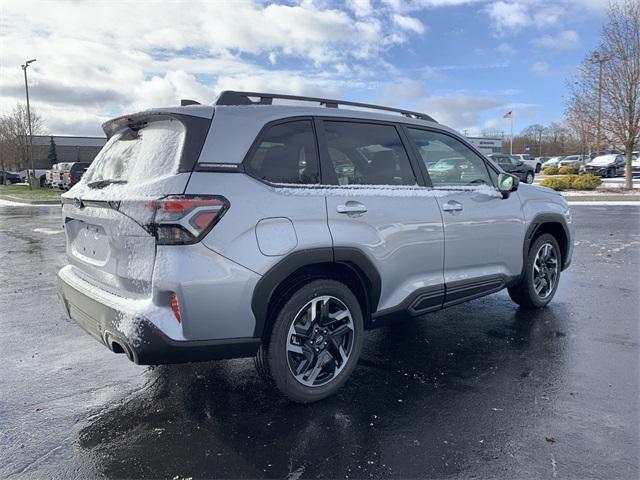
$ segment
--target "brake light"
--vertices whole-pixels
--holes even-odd
[[[154,202],[155,216],[153,223],[153,229],[157,239],[157,243],[161,245],[180,245],[197,243],[211,230],[229,208],[229,202],[222,196],[202,196],[176,195],[166,197]]]
[[[75,174],[72,170],[69,175],[70,179],[71,182],[75,182]]]
[[[171,292],[171,301],[170,303],[171,309],[178,322],[181,323],[181,315],[179,306],[177,296],[175,292]]]

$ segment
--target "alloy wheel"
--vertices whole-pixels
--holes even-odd
[[[555,247],[549,243],[543,243],[537,251],[533,266],[533,284],[535,292],[541,299],[547,298],[554,290],[558,276],[558,256]]]
[[[338,298],[331,296],[319,296],[308,302],[296,315],[289,329],[286,346],[287,363],[291,372],[298,382],[309,387],[319,387],[327,384],[337,377],[346,365],[353,350],[355,337],[352,314],[344,303]]]
[[[528,173],[526,177],[526,183],[530,184],[533,183],[533,179],[534,179],[533,175],[530,173]]]

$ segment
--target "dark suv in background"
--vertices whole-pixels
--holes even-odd
[[[90,162],[75,162],[70,164],[68,168],[62,171],[62,183],[61,187],[66,190],[67,190],[74,186],[81,179],[83,175],[90,166]]]
[[[503,154],[489,154],[488,156],[506,172],[518,177],[520,181],[530,184],[533,183],[535,174],[534,168],[530,165],[520,160],[516,157]]]

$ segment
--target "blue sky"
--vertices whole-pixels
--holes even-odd
[[[398,106],[428,112],[441,122],[474,135],[486,128],[504,130],[508,128],[501,114],[513,109],[516,131],[532,123],[561,122],[565,89],[581,59],[596,47],[606,8],[605,0],[349,0],[342,2],[323,0],[264,2],[248,0],[196,2],[154,2],[150,0],[119,4],[59,1],[42,3],[4,2],[0,26],[0,109],[5,110],[24,98],[21,65],[26,58],[38,58],[30,70],[30,90],[34,107],[43,117],[49,132],[59,134],[100,134],[100,123],[113,116],[150,107],[175,104],[182,98],[192,98],[209,104],[221,89],[261,90],[295,94],[320,95]]]

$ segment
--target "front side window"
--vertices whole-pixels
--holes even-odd
[[[385,125],[353,122],[335,121],[324,121],[324,130],[329,156],[339,185],[416,185],[417,181],[401,139],[395,127],[391,125]]]
[[[460,141],[447,135],[431,131],[409,128],[409,136],[413,140],[429,174],[434,187],[476,186],[481,185],[493,185],[490,175],[483,159]]]
[[[311,120],[297,120],[271,126],[262,135],[259,144],[247,160],[245,165],[249,173],[262,180],[273,183],[290,184],[318,184],[320,180],[315,138]]]

